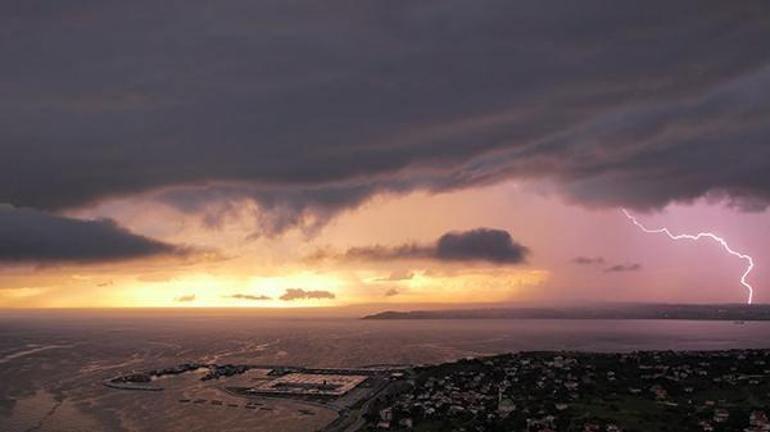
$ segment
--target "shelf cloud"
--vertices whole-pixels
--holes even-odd
[[[580,7],[560,2],[485,0],[471,4],[454,1],[404,2],[334,1],[321,9],[308,0],[290,3],[234,1],[213,9],[203,0],[163,3],[140,0],[128,3],[64,2],[51,8],[0,6],[0,26],[8,36],[0,46],[0,56],[14,61],[0,70],[0,154],[0,202],[50,212],[83,206],[106,199],[145,194],[187,212],[217,210],[211,219],[242,199],[258,204],[261,234],[277,235],[297,226],[312,233],[341,212],[382,193],[439,192],[492,184],[512,179],[552,183],[566,199],[584,206],[653,209],[706,196],[720,198],[742,210],[763,210],[770,204],[770,97],[770,5],[765,1],[650,1],[613,8],[598,0],[580,1]],[[107,259],[172,251],[169,245],[130,236],[108,221],[86,223],[120,245],[117,249],[88,246],[85,256],[60,244],[35,251],[32,243],[6,231],[3,235],[22,243],[18,257]],[[465,244],[457,250],[392,250],[394,255],[432,253],[442,259],[464,259]],[[518,254],[481,257],[489,261],[516,262]],[[30,219],[48,228],[53,223],[42,216]]]
[[[0,13],[0,25],[14,36],[0,46],[3,58],[14,58],[14,66],[0,70],[2,81],[10,84],[0,105],[0,141],[5,157],[0,160],[0,201],[46,209],[78,206],[101,198],[135,193],[161,187],[216,181],[301,190],[312,184],[310,196],[290,193],[286,200],[312,201],[331,188],[356,184],[371,194],[381,189],[460,187],[507,177],[545,176],[561,181],[568,194],[591,203],[655,206],[720,190],[738,198],[755,198],[765,203],[770,193],[767,134],[770,44],[767,2],[651,1],[640,7],[609,8],[601,1],[581,2],[581,8],[537,1],[513,3],[493,0],[472,7],[458,2],[434,2],[383,7],[369,0],[326,8],[294,7],[289,15],[277,4],[240,1],[213,10],[203,1],[134,7],[76,2],[50,9],[10,8]],[[255,27],[248,16],[259,16],[275,24]],[[292,44],[278,36],[292,28]],[[204,31],[189,33],[190,25],[200,25]],[[68,58],[67,68],[57,67],[62,58]],[[42,30],[53,37],[38,38]],[[154,19],[143,19],[151,9]]]

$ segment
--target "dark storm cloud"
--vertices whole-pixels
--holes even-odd
[[[226,296],[225,297],[234,299],[243,300],[258,301],[269,300],[273,299],[271,297],[263,295],[254,295],[237,293],[232,295]]]
[[[603,257],[588,257],[580,256],[573,259],[572,262],[579,265],[584,265],[603,264],[605,261]]]
[[[514,264],[523,262],[529,252],[527,248],[515,242],[507,231],[494,229],[481,228],[462,232],[453,232],[445,234],[439,239],[436,249],[436,259],[448,261],[467,261],[478,260],[502,264]]]
[[[425,259],[449,262],[486,262],[496,264],[518,264],[524,262],[529,251],[526,247],[514,241],[508,232],[503,230],[484,228],[479,228],[473,230],[461,232],[450,232],[443,235],[433,244],[407,244],[395,246],[385,246],[379,245],[349,248],[344,254],[335,257],[350,260],[383,261],[396,260]],[[311,258],[321,259],[333,255],[324,251],[320,251]]]
[[[718,0],[649,1],[623,5],[597,0],[572,2],[491,0],[478,2],[437,1],[297,1],[163,2],[71,1],[44,6],[34,2],[6,2],[0,6],[0,96],[0,202],[49,210],[77,206],[96,200],[164,188],[159,198],[188,211],[206,211],[213,226],[235,199],[255,200],[268,235],[297,225],[313,230],[343,209],[357,206],[375,193],[415,190],[441,191],[519,178],[549,180],[571,199],[586,205],[650,208],[706,195],[725,197],[745,209],[763,209],[770,199],[770,68],[770,3],[763,0],[733,2]]]
[[[620,264],[614,265],[606,269],[605,268],[605,272],[611,273],[616,272],[629,272],[638,271],[642,269],[642,264],[634,263],[632,264]]]
[[[50,215],[36,210],[0,207],[0,262],[39,262],[43,263],[62,262],[92,262],[121,260],[159,255],[183,255],[188,252],[184,249],[132,233],[118,226],[112,220],[101,220],[85,221]]]
[[[280,296],[280,299],[284,301],[288,301],[308,299],[333,299],[336,297],[334,293],[324,290],[311,290],[307,291],[302,289],[295,288],[291,288],[286,290],[284,294]]]
[[[259,221],[259,231],[252,234],[252,239],[262,235],[271,236],[280,234],[291,228],[298,227],[307,233],[312,234],[322,227],[337,213],[343,209],[357,206],[375,192],[372,186],[355,184],[292,187],[282,186],[264,187],[241,184],[217,185],[182,187],[158,192],[152,197],[182,211],[203,214],[204,224],[210,227],[218,227],[231,212],[239,210],[244,200],[251,200],[259,204],[253,216]],[[393,184],[390,191],[405,189]]]

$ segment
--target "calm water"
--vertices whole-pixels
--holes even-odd
[[[770,322],[749,322],[742,326],[729,322],[675,321],[478,320],[382,321],[363,321],[355,319],[280,319],[239,314],[111,313],[4,313],[0,317],[0,431],[156,430],[160,423],[165,430],[207,430],[207,424],[220,424],[230,418],[216,412],[169,412],[177,407],[173,393],[161,396],[111,391],[101,385],[101,380],[123,372],[176,364],[185,361],[281,364],[334,367],[392,363],[436,363],[459,358],[523,350],[623,351],[671,349],[680,350],[708,350],[738,348],[770,348]],[[233,422],[251,430],[271,430],[279,419],[277,414],[251,423],[236,418]],[[313,430],[316,426],[303,423],[285,424],[280,430]],[[158,408],[162,401],[169,404],[162,410]]]

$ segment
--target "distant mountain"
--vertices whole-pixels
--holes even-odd
[[[659,319],[704,320],[759,321],[770,320],[770,305],[720,304],[607,304],[605,305],[549,307],[525,307],[503,308],[410,311],[404,312],[388,311],[366,316],[361,319],[369,320],[418,319]]]

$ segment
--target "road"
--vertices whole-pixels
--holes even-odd
[[[321,432],[355,432],[361,429],[365,424],[364,416],[369,410],[370,406],[377,398],[381,394],[386,393],[401,382],[399,381],[383,382],[379,387],[372,390],[372,394],[368,397],[367,401],[357,410],[340,412],[340,417],[325,427]]]

